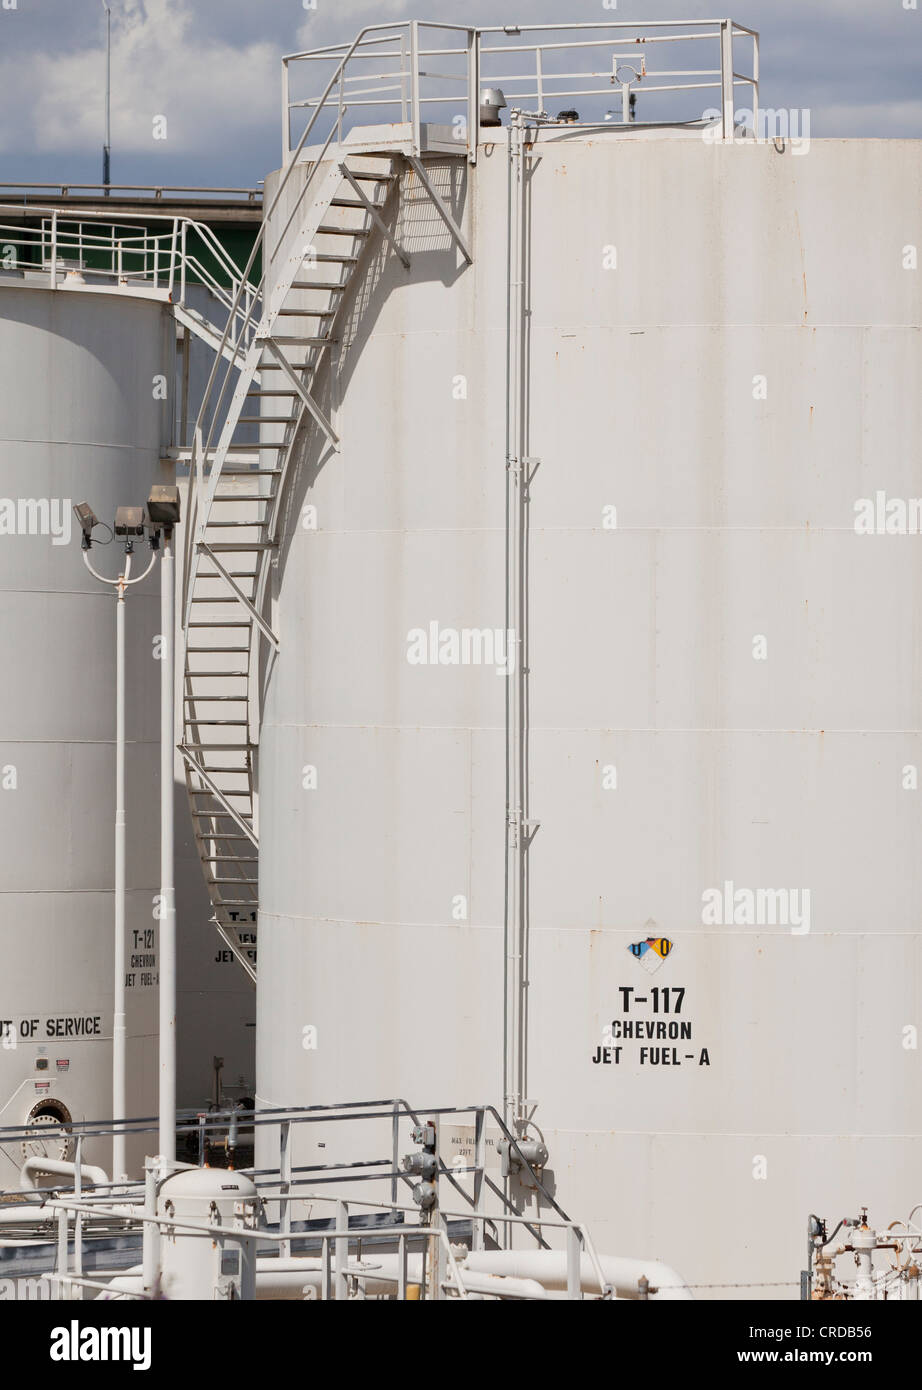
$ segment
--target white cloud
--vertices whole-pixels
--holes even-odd
[[[222,152],[244,133],[278,117],[279,47],[263,40],[239,47],[231,34],[213,33],[206,43],[192,36],[191,0],[123,0],[117,11],[113,5],[112,62],[112,146],[119,152],[207,152],[208,141],[221,142]],[[31,147],[39,152],[74,151],[97,148],[102,144],[104,93],[104,52],[94,23],[91,44],[56,54],[50,46],[29,55],[27,62],[9,46],[0,58],[0,85],[10,106],[30,110]],[[7,151],[23,147],[13,131],[0,127],[0,146]],[[167,140],[153,140],[154,116],[167,118]]]

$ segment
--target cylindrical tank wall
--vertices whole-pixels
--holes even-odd
[[[113,902],[115,777],[115,597],[85,571],[71,505],[84,499],[110,525],[120,504],[144,505],[151,482],[159,480],[164,375],[169,369],[168,320],[158,302],[6,285],[0,291],[0,360],[4,376],[0,408],[0,600],[6,657],[0,705],[0,831],[4,848],[0,869],[4,1042],[0,1050],[0,1125],[21,1126],[36,1107],[61,1105],[74,1120],[99,1121],[112,1114]],[[129,592],[126,614],[127,852],[126,969],[128,1115],[150,1115],[156,1106],[159,677],[155,640],[160,629],[158,572]],[[93,546],[92,559],[101,572],[115,578],[123,560],[120,544]],[[17,1146],[0,1149],[0,1187],[14,1185],[22,1155]],[[110,1169],[111,1144],[94,1140],[83,1153],[86,1160]],[[150,1141],[129,1142],[129,1156],[136,1165]],[[137,543],[135,574],[148,563],[147,545]]]
[[[918,241],[919,149],[908,141],[813,141],[809,149],[671,138],[639,141],[608,135],[541,139],[530,184],[530,440],[529,683],[531,815],[528,1094],[551,1151],[549,1179],[563,1208],[589,1224],[599,1249],[660,1258],[726,1296],[796,1296],[808,1212],[904,1217],[918,1198],[922,1096],[918,1063],[920,834],[918,685],[922,559],[911,534],[857,534],[856,502],[920,497],[922,293],[903,248]],[[422,189],[407,176],[398,233],[412,257],[408,273],[390,252],[363,267],[328,386],[341,452],[310,447],[294,478],[273,614],[282,650],[269,675],[260,747],[261,829],[257,1102],[307,1104],[403,1095],[415,1105],[502,1100],[505,685],[500,658],[454,662],[451,633],[505,627],[505,468],[506,148],[497,139],[466,178],[461,161],[432,172],[462,202],[475,260],[466,268]],[[653,975],[629,948],[651,939],[673,945]],[[302,525],[302,504],[316,507],[316,529]]]

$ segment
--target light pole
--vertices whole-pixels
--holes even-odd
[[[175,1161],[176,1073],[176,1027],[177,969],[174,870],[174,813],[173,790],[175,660],[173,528],[180,520],[179,488],[169,485],[152,487],[148,503],[148,512],[151,526],[162,530],[161,587],[161,866],[159,956],[159,1085],[158,1089],[159,1153],[169,1163]]]
[[[112,1178],[117,1183],[126,1177],[126,1135],[120,1124],[127,1116],[125,980],[126,834],[125,787],[125,601],[127,588],[142,581],[149,573],[155,561],[155,535],[151,537],[152,555],[146,570],[134,579],[130,577],[134,538],[144,534],[143,508],[121,507],[116,512],[115,534],[125,536],[125,561],[122,573],[115,579],[107,579],[94,569],[89,558],[92,531],[99,522],[87,503],[73,507],[82,531],[82,548],[85,567],[100,582],[116,589],[116,794],[115,825],[113,1056],[112,1080],[113,1129]]]
[[[110,120],[111,70],[111,12],[109,4],[105,0],[101,0],[103,7],[106,12],[106,72],[105,95],[105,141],[103,151],[103,183],[105,190],[105,196],[109,196],[111,139]]]

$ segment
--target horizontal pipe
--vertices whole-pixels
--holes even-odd
[[[549,1290],[565,1290],[567,1286],[567,1254],[561,1251],[530,1250],[471,1251],[461,1268],[463,1278],[466,1270],[535,1280]],[[606,1282],[610,1284],[618,1298],[635,1300],[640,1298],[639,1280],[644,1276],[649,1282],[651,1301],[692,1300],[692,1295],[685,1283],[673,1269],[659,1262],[608,1255],[599,1255],[599,1264]],[[584,1292],[599,1293],[598,1279],[588,1254],[583,1253],[580,1262],[580,1285]]]
[[[76,1165],[72,1162],[52,1159],[40,1156],[31,1156],[23,1163],[20,1174],[20,1188],[24,1190],[34,1190],[36,1186],[34,1179],[35,1175],[76,1177]],[[81,1182],[96,1185],[109,1185],[109,1179],[104,1170],[98,1167],[82,1163],[81,1168]]]

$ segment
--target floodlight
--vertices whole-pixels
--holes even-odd
[[[131,537],[144,535],[144,511],[143,507],[122,506],[117,508],[116,512],[114,529],[116,535]]]
[[[152,527],[171,529],[180,521],[180,495],[178,487],[174,485],[152,485],[147,505],[149,521]]]

